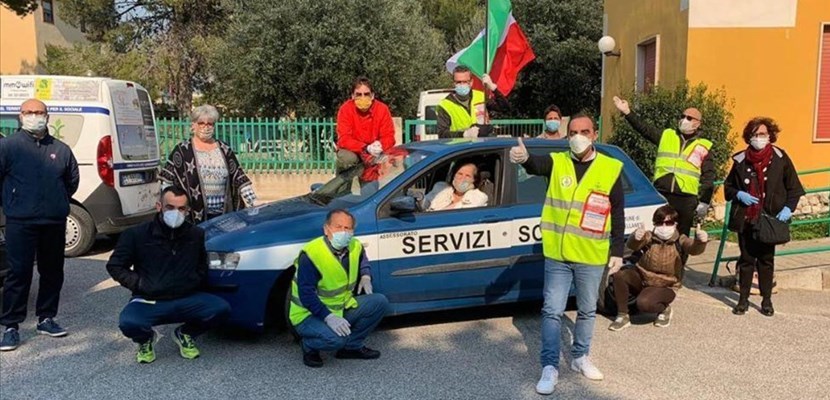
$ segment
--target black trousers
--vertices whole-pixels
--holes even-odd
[[[37,256],[38,272],[40,276],[36,307],[36,313],[39,318],[53,318],[57,315],[60,293],[64,279],[65,223],[40,225],[19,223],[8,221],[6,227],[7,258],[9,271],[4,283],[3,304],[2,314],[0,314],[0,325],[15,326],[25,320],[27,312],[27,305],[33,274],[35,256]]]
[[[680,195],[664,192],[660,192],[667,200],[667,201],[678,213],[678,229],[679,233],[689,236],[696,214],[696,209],[698,205],[698,200],[696,196],[686,195]]]
[[[649,313],[662,313],[669,306],[676,296],[675,292],[670,288],[648,287],[643,285],[642,279],[638,271],[632,268],[628,268],[619,271],[613,275],[613,281],[615,298],[618,308],[618,313],[629,314],[628,302],[629,294],[636,296],[636,302],[637,308],[640,312]]]
[[[752,284],[753,274],[757,267],[760,293],[763,299],[763,304],[769,304],[771,300],[773,282],[775,246],[759,242],[753,238],[751,225],[747,225],[743,232],[738,233],[738,240],[740,251],[740,257],[737,262],[737,267],[739,271],[740,289],[739,303],[747,303],[749,297]]]

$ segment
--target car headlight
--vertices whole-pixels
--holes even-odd
[[[239,264],[240,256],[238,253],[210,252],[208,251],[209,269],[222,270],[235,270]]]

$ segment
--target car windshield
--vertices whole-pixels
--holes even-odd
[[[407,149],[403,146],[397,146],[388,150],[378,157],[370,165],[357,167],[341,172],[325,184],[309,194],[308,198],[311,202],[321,205],[333,207],[346,207],[359,203],[373,195],[403,173],[428,157],[432,153],[422,150]]]

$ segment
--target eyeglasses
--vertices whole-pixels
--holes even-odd
[[[215,126],[215,122],[210,122],[198,121],[200,122],[196,122],[196,125],[203,127],[204,126]]]
[[[25,110],[21,111],[21,114],[25,116],[34,115],[43,116],[47,114],[47,112],[46,111],[36,110]]]
[[[657,226],[675,226],[677,222],[673,221],[663,221],[661,222],[654,222],[654,225]]]
[[[353,97],[357,98],[364,97],[371,97],[373,93],[369,92],[355,92],[354,94],[353,92]]]
[[[456,85],[463,85],[470,84],[471,82],[470,80],[466,80],[462,81],[455,80],[454,83]]]
[[[681,121],[683,119],[685,119],[689,121],[695,121],[699,119],[685,114],[681,114],[680,117]]]

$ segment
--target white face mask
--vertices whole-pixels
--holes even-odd
[[[22,116],[21,123],[22,129],[31,132],[36,133],[40,133],[46,128],[47,124],[47,116],[33,115],[26,115]]]
[[[693,122],[685,118],[684,118],[680,121],[679,126],[679,128],[680,132],[687,135],[691,134],[695,132],[695,128],[692,126]]]
[[[163,212],[163,219],[166,225],[171,228],[175,229],[179,227],[183,224],[185,219],[185,215],[177,210],[167,210]]]
[[[569,138],[569,142],[570,148],[573,154],[579,156],[584,155],[585,151],[593,144],[592,140],[585,136],[580,134],[575,134]]]
[[[664,226],[659,226],[654,228],[654,233],[656,237],[662,240],[668,240],[672,238],[676,230],[675,226],[668,226],[662,225]]]
[[[761,150],[765,148],[769,143],[769,138],[767,137],[754,137],[750,139],[750,142],[751,146],[757,150]]]
[[[453,182],[453,186],[455,190],[462,194],[467,192],[473,188],[473,183],[469,181],[465,180],[454,180]]]

